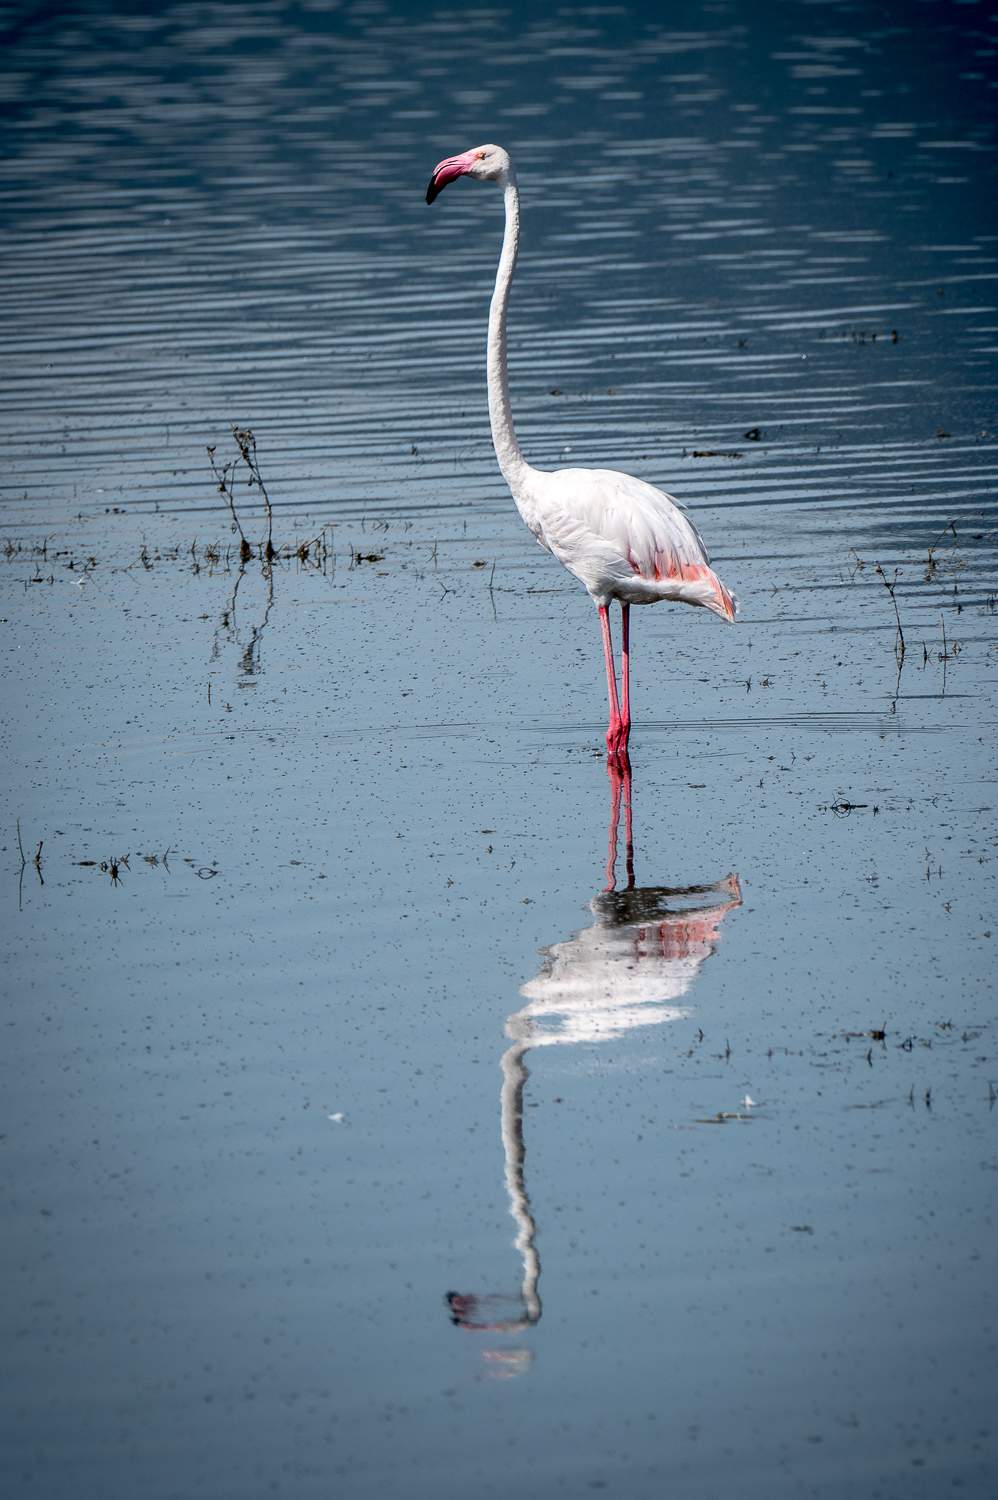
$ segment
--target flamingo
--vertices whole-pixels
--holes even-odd
[[[614,470],[570,468],[547,472],[531,467],[522,455],[513,424],[507,372],[506,327],[509,297],[518,252],[520,217],[516,172],[506,150],[490,143],[443,160],[435,168],[425,195],[430,205],[449,183],[463,176],[496,183],[504,192],[505,231],[490,309],[487,350],[487,380],[491,428],[497,461],[522,518],[540,545],[553,554],[586,588],[598,608],[606,667],[609,713],[607,736],[608,763],[626,768],[630,730],[629,677],[629,611],[631,604],[651,604],[667,598],[705,608],[733,624],[736,600],[713,571],[702,538],[678,501],[644,481]],[[613,599],[621,605],[621,688],[618,696],[609,613]]]

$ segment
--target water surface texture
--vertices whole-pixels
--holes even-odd
[[[2,18],[2,643],[5,677],[3,1185],[3,1492],[54,1500],[550,1497],[994,1497],[996,1060],[994,1015],[998,257],[998,13],[983,3],[732,3],[439,9],[391,2],[206,3],[6,5]],[[521,177],[524,236],[509,317],[514,418],[532,463],[621,467],[686,499],[742,612],[735,627],[678,605],[633,612],[633,782],[607,779],[602,655],[592,602],[524,530],[493,462],[485,398],[484,334],[503,217],[498,193],[463,180],[427,209],[422,194],[438,159],[490,139],[510,149]],[[253,432],[278,557],[267,565],[264,497],[240,459],[232,427]],[[248,560],[205,450],[210,444],[247,540]]]

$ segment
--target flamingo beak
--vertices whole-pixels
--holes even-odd
[[[470,151],[441,161],[435,168],[426,192],[426,202],[431,205],[446,185],[462,175],[466,175],[479,159],[478,153]]]

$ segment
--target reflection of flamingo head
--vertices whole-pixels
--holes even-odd
[[[511,1332],[531,1326],[539,1319],[539,1310],[533,1317],[521,1295],[493,1294],[483,1296],[450,1292],[445,1295],[445,1302],[449,1306],[452,1324],[472,1331]]]

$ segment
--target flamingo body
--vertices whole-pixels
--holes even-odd
[[[710,559],[699,533],[677,501],[647,482],[614,470],[572,468],[546,473],[535,470],[528,485],[528,496],[518,505],[533,535],[584,585],[598,606],[607,606],[612,599],[624,604],[645,605],[668,599],[705,607],[729,621],[733,618],[735,601],[710,567]]]
[[[496,183],[504,193],[506,222],[502,250],[490,309],[487,365],[490,418],[497,460],[522,517],[536,539],[584,585],[600,610],[611,717],[606,740],[611,761],[626,765],[629,730],[629,607],[669,599],[705,608],[733,623],[737,602],[711,568],[705,544],[679,502],[644,481],[614,470],[570,468],[547,473],[530,466],[521,453],[512,420],[506,359],[506,318],[519,241],[519,199],[514,166],[502,147],[486,145],[438,163],[427,190],[426,201],[431,204],[448,183],[463,175]],[[608,609],[614,599],[621,605],[623,642],[621,697],[618,701]]]

